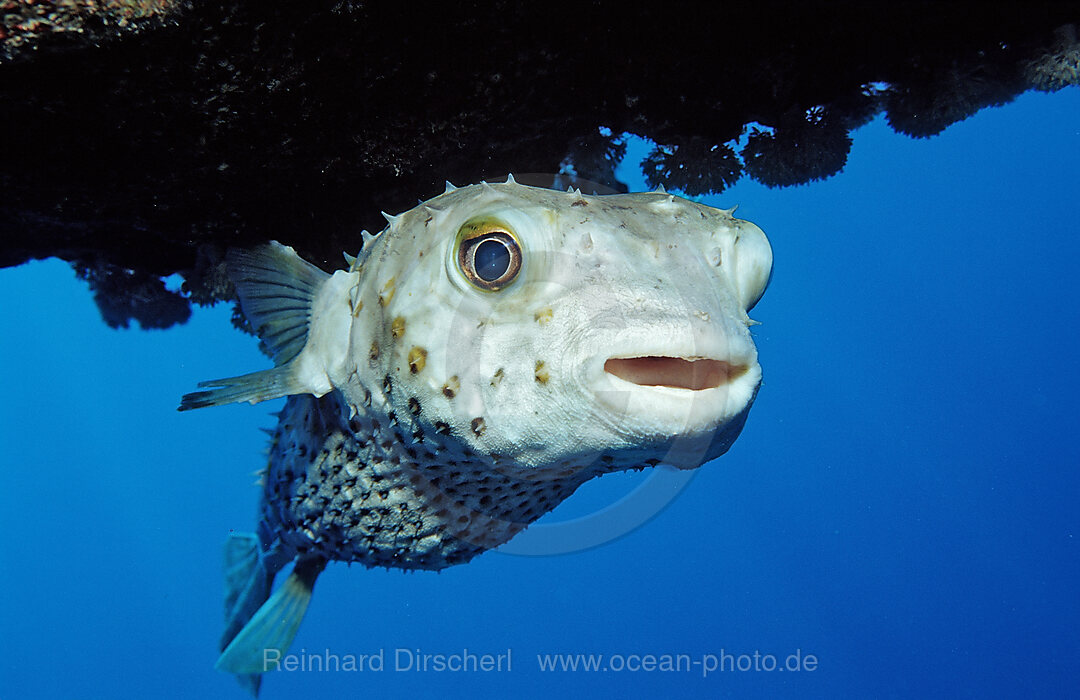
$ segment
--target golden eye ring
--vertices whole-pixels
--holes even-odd
[[[483,291],[497,291],[503,289],[515,279],[521,270],[523,257],[521,246],[513,235],[504,227],[496,225],[484,225],[467,232],[459,239],[457,260],[459,268],[469,282]]]

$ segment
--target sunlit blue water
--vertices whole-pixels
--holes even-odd
[[[728,455],[705,467],[673,504],[643,527],[603,547],[557,557],[518,557],[494,552],[437,575],[330,566],[320,579],[294,651],[387,655],[383,672],[281,672],[267,676],[262,697],[925,697],[1067,697],[1080,689],[1080,448],[1077,443],[1078,379],[1080,89],[1026,95],[1004,108],[987,110],[927,141],[894,135],[880,119],[859,130],[844,174],[813,186],[770,191],[746,181],[709,203],[731,206],[768,232],[777,256],[772,285],[753,316],[766,379],[743,436]],[[221,626],[221,545],[230,531],[252,529],[258,493],[253,485],[275,406],[235,406],[178,414],[175,405],[197,381],[268,366],[252,339],[231,330],[226,307],[197,311],[188,325],[163,332],[110,331],[67,264],[50,260],[0,272],[3,480],[0,490],[0,549],[4,586],[0,604],[0,698],[243,698],[241,687],[212,668]],[[814,655],[813,671],[684,671],[541,672],[536,655],[556,652],[613,655],[685,655],[696,662],[728,654]],[[511,654],[512,669],[502,672],[394,672],[397,648],[439,653]],[[621,474],[589,484],[551,518],[556,520],[608,503],[647,477]]]

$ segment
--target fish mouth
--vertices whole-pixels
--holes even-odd
[[[655,347],[633,353],[597,357],[590,369],[594,397],[602,413],[597,415],[624,439],[635,445],[663,450],[662,462],[681,468],[693,468],[724,453],[738,434],[761,380],[761,370],[754,348],[748,344],[714,343],[712,348],[685,354]]]
[[[750,365],[702,357],[689,358],[647,355],[632,357],[613,357],[606,360],[603,368],[606,373],[636,385],[648,387],[663,387],[693,391],[703,391],[727,385],[747,372]]]

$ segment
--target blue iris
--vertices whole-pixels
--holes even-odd
[[[511,253],[503,242],[491,238],[480,243],[476,247],[474,257],[474,267],[477,276],[486,282],[492,282],[505,275],[511,264]]]

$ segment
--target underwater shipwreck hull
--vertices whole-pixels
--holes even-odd
[[[613,168],[626,150],[618,135],[633,132],[657,144],[642,164],[649,182],[695,194],[720,191],[745,174],[773,187],[825,178],[844,167],[853,129],[883,111],[897,132],[927,137],[986,106],[1004,103],[1027,88],[1054,90],[1077,80],[1079,10],[1075,2],[992,3],[733,3],[650,7],[628,13],[619,3],[537,4],[498,2],[478,8],[322,0],[308,3],[131,0],[104,3],[6,3],[0,40],[0,267],[52,255],[71,261],[91,285],[109,325],[167,326],[187,319],[190,305],[234,296],[220,263],[225,248],[277,238],[319,263],[336,266],[342,250],[356,250],[361,228],[381,228],[380,210],[399,212],[442,190],[443,180],[466,183],[520,173],[570,173],[619,191]],[[187,281],[184,296],[167,291],[159,277],[179,271]],[[749,124],[759,125],[739,147],[734,142]]]

